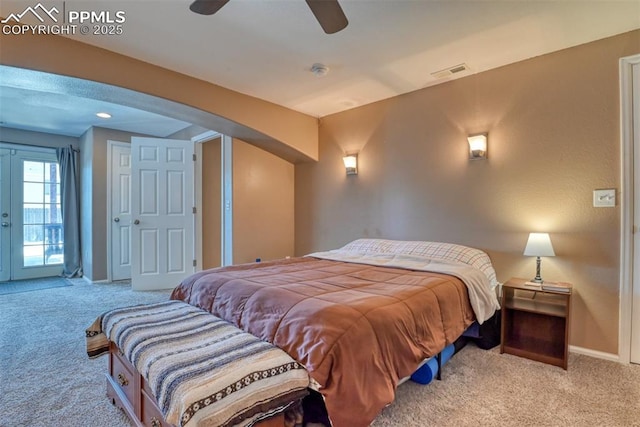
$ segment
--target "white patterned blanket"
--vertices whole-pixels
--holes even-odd
[[[114,342],[149,385],[167,422],[179,426],[196,426],[200,425],[227,426],[236,425],[247,426],[285,409],[288,404],[304,396],[309,385],[309,376],[305,369],[282,350],[251,335],[207,312],[180,301],[169,301],[155,304],[114,309],[101,315],[86,332],[88,357],[96,357],[108,351],[109,340]]]

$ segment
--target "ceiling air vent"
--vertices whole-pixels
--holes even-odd
[[[439,79],[452,76],[452,75],[466,71],[469,71],[469,67],[465,64],[464,63],[446,69],[431,73],[431,74],[434,78]]]

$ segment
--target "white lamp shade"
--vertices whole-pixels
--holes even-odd
[[[548,233],[530,233],[524,252],[524,256],[535,256],[542,257],[555,256],[554,250]]]

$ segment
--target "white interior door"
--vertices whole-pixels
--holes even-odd
[[[633,260],[633,280],[632,291],[633,299],[632,304],[631,347],[630,362],[640,364],[640,64],[636,63],[633,67],[632,89],[633,93],[632,97],[633,107],[633,135],[634,157],[633,177],[634,181],[634,207]]]
[[[111,280],[122,280],[131,278],[131,156],[131,147],[129,143],[109,141],[110,179],[110,214],[109,218],[110,238],[110,258]]]
[[[10,254],[11,242],[10,227],[11,223],[10,212],[10,195],[11,191],[10,176],[10,165],[9,161],[10,153],[9,149],[0,148],[0,281],[6,281],[10,280],[10,274],[11,258]]]
[[[183,279],[194,272],[194,215],[193,144],[189,141],[133,137],[131,147],[131,170],[132,230],[131,235],[132,275],[132,289],[137,290],[165,289],[174,287]]]

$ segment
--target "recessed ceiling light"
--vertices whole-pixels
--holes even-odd
[[[108,119],[112,117],[111,114],[104,112],[100,112],[96,113],[96,116],[101,118]]]

